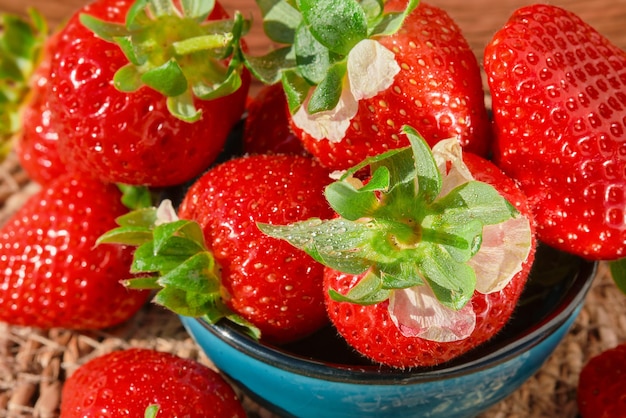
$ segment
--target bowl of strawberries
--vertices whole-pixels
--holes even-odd
[[[418,417],[464,417],[475,416],[507,397],[535,373],[552,353],[577,317],[595,273],[595,264],[540,244],[527,285],[512,319],[492,340],[447,363],[433,366],[401,369],[374,363],[359,355],[329,326],[300,341],[280,346],[258,342],[227,321],[212,325],[202,319],[181,317],[185,327],[215,365],[249,396],[263,407],[281,416],[316,417],[390,417],[395,416]]]

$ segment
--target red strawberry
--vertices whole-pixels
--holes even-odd
[[[50,88],[56,99],[54,104],[56,129],[60,135],[59,150],[62,159],[71,170],[95,175],[104,181],[155,186],[180,184],[195,177],[205,170],[221,152],[230,129],[240,118],[244,110],[250,78],[230,52],[236,51],[242,26],[241,17],[229,24],[223,9],[218,3],[211,11],[204,7],[186,8],[182,16],[154,13],[159,7],[156,0],[145,2],[148,10],[135,10],[129,22],[132,31],[122,25],[133,0],[97,0],[77,11],[62,29],[51,65]],[[232,35],[232,43],[216,43],[207,35],[216,34],[226,39]],[[112,42],[116,40],[122,42],[122,48]],[[226,67],[229,56],[232,67]],[[224,33],[230,27],[233,33]],[[198,42],[189,41],[189,36]],[[164,48],[154,48],[155,44]]]
[[[323,196],[323,189],[330,181],[329,172],[311,158],[295,155],[259,154],[230,160],[209,170],[190,187],[179,209],[180,220],[160,207],[158,227],[147,223],[147,231],[156,238],[141,244],[135,254],[135,272],[149,273],[158,271],[162,277],[155,284],[163,289],[157,294],[156,302],[186,316],[204,316],[212,322],[225,316],[257,328],[265,341],[282,343],[299,339],[327,324],[322,289],[323,266],[301,251],[280,240],[265,235],[257,227],[256,222],[282,224],[315,217],[328,218],[334,215]],[[113,230],[101,242],[134,242],[137,223],[149,217],[140,213],[129,223],[130,229]],[[182,256],[177,242],[183,238],[186,251]],[[176,250],[170,254],[169,246]],[[129,287],[137,286],[131,281]],[[178,274],[170,273],[174,268]],[[139,280],[140,287],[145,281]]]
[[[29,99],[22,110],[21,119],[21,128],[15,148],[21,165],[30,178],[41,184],[47,184],[67,171],[65,165],[60,159],[57,148],[58,134],[53,124],[53,111],[51,107],[52,97],[49,92],[48,76],[50,67],[51,51],[54,50],[57,34],[50,37],[47,41],[43,56],[32,78],[32,86]]]
[[[306,154],[301,141],[291,131],[289,124],[289,115],[285,97],[281,84],[263,86],[255,97],[249,102],[243,134],[243,143],[245,152],[253,154],[275,153],[298,154]]]
[[[327,189],[327,198],[341,217],[325,223],[302,223],[280,228],[263,226],[263,230],[273,236],[281,237],[306,250],[328,266],[325,273],[328,315],[338,331],[352,347],[373,361],[396,367],[430,366],[450,360],[474,348],[490,338],[506,324],[524,287],[534,257],[535,243],[532,220],[525,197],[514,182],[487,160],[467,153],[461,156],[457,140],[440,141],[429,156],[430,148],[411,128],[404,128],[413,146],[354,167],[345,178]],[[366,164],[370,164],[373,171],[369,182],[362,186],[350,176]]]
[[[577,394],[577,402],[581,418],[616,418],[626,416],[626,344],[621,344],[595,356],[589,360],[580,373]]]
[[[505,172],[517,180],[528,197],[536,217],[539,239],[556,248],[588,258],[610,260],[626,256],[626,195],[624,187],[626,179],[626,128],[624,124],[626,113],[626,54],[573,13],[551,5],[533,5],[517,10],[486,47],[484,64],[492,95],[496,137],[494,160]]]
[[[45,328],[59,327],[75,329],[97,329],[112,326],[127,320],[142,306],[149,295],[145,292],[131,293],[120,284],[120,279],[127,278],[132,258],[131,248],[119,246],[94,248],[97,238],[115,225],[115,219],[128,211],[120,202],[121,193],[114,185],[107,185],[95,180],[66,175],[58,178],[29,199],[24,205],[0,230],[0,320],[12,324]]]
[[[411,124],[432,144],[455,135],[467,150],[483,155],[488,153],[490,138],[490,125],[486,111],[479,67],[475,56],[459,28],[445,11],[422,2],[399,0],[385,1],[384,12],[408,13],[403,22],[397,22],[398,28],[380,26],[383,9],[376,17],[368,15],[361,5],[347,0],[338,2],[330,1],[298,3],[303,25],[296,30],[297,40],[284,40],[284,32],[272,33],[274,25],[265,27],[270,38],[290,45],[296,55],[296,63],[278,61],[277,66],[294,114],[291,123],[294,133],[301,138],[307,150],[330,169],[346,169],[367,157],[395,148],[407,146],[408,142],[398,132],[402,125]],[[263,68],[255,74],[262,79],[267,75]],[[290,27],[297,27],[298,22],[283,22]],[[254,70],[255,59],[249,57],[250,67]],[[371,21],[376,28],[366,26]],[[266,83],[276,80],[266,77]],[[292,20],[294,12],[288,14]]]
[[[161,417],[216,418],[246,417],[245,411],[232,387],[215,371],[193,360],[185,359],[169,353],[149,349],[131,348],[98,356],[82,365],[66,380],[62,392],[60,418],[69,418],[107,416],[116,416],[143,417],[147,408],[153,405],[158,406],[158,412],[154,415],[145,415]]]

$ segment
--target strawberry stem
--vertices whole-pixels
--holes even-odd
[[[312,219],[283,226],[277,225],[257,224],[263,232],[273,237],[283,239],[305,251],[322,264],[348,274],[366,274],[347,295],[330,294],[334,299],[359,303],[376,303],[389,297],[391,291],[427,284],[441,304],[455,311],[463,308],[473,295],[476,284],[475,273],[469,262],[481,247],[484,226],[505,223],[521,214],[489,184],[463,178],[457,185],[458,176],[447,176],[447,162],[439,154],[435,155],[423,138],[412,128],[404,126],[403,131],[412,145],[370,158],[350,169],[339,180],[326,187],[326,199],[340,217],[329,220]],[[444,142],[440,147],[450,146],[459,154],[452,163],[461,165],[460,146],[455,138]],[[372,175],[365,185],[355,180],[353,176],[368,166]]]
[[[107,22],[86,14],[80,16],[81,23],[103,39],[118,45],[130,63],[121,68],[115,76],[115,86],[122,91],[131,92],[143,86],[148,86],[168,97],[168,108],[173,115],[182,120],[189,122],[197,121],[202,113],[194,106],[193,97],[209,100],[231,94],[243,84],[240,76],[243,67],[239,42],[241,37],[248,31],[250,23],[237,12],[232,20],[206,20],[215,7],[215,2],[182,1],[180,10],[172,0],[137,0],[127,14],[125,24]]]
[[[127,279],[121,282],[130,289],[144,289],[157,290],[154,298],[154,302],[180,315],[194,317],[202,317],[211,323],[226,319],[244,328],[244,331],[254,338],[260,338],[259,330],[243,318],[233,313],[222,300],[222,288],[220,280],[220,269],[206,245],[201,227],[197,222],[178,219],[169,200],[164,200],[158,208],[154,207],[139,209],[117,219],[118,227],[107,232],[98,239],[97,244],[117,244],[136,246],[130,273],[137,275],[137,278]]]
[[[345,87],[346,65],[349,54],[358,43],[364,40],[395,33],[401,27],[404,20],[419,4],[419,0],[409,0],[402,12],[384,13],[383,2],[374,0],[363,1],[349,0],[270,0],[259,3],[264,22],[263,26],[267,37],[282,46],[262,56],[244,55],[245,64],[256,78],[267,84],[282,83],[286,94],[291,112],[295,114],[313,89],[312,98],[306,110],[311,113],[322,112],[334,108]]]

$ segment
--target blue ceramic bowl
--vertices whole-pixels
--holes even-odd
[[[182,321],[190,334],[219,369],[255,401],[272,412],[285,417],[355,417],[443,417],[447,418],[476,416],[512,393],[538,370],[563,338],[578,315],[596,272],[596,264],[541,246],[524,294],[513,318],[503,331],[491,341],[463,357],[437,367],[401,371],[369,363],[353,353],[330,328],[302,342],[284,347],[273,347],[255,342],[227,323],[212,325],[194,318],[183,317]]]

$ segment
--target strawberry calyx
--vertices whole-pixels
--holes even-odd
[[[124,92],[133,92],[145,85],[167,96],[167,108],[175,117],[188,122],[198,121],[202,112],[194,106],[194,96],[205,101],[225,96],[237,90],[242,85],[241,72],[243,67],[240,48],[240,38],[249,30],[249,23],[238,11],[232,19],[206,20],[216,5],[215,1],[181,0],[179,9],[172,0],[137,0],[129,10],[124,24],[107,22],[87,14],[80,14],[80,22],[102,39],[117,44],[130,62],[118,70],[113,79],[116,88]]]
[[[377,38],[395,33],[402,25],[407,15],[417,7],[419,0],[409,0],[403,12],[384,12],[384,2],[380,0],[357,1],[353,0],[267,0],[259,3],[264,22],[264,31],[270,39],[281,46],[263,56],[244,55],[246,65],[257,78],[267,84],[282,83],[295,123],[317,139],[325,138],[337,142],[341,140],[349,121],[356,113],[358,100],[371,97],[390,86],[394,77],[400,70],[393,53],[377,42]]]
[[[532,248],[532,232],[529,220],[518,211],[491,185],[475,180],[463,162],[459,142],[455,139],[441,141],[431,150],[426,142],[413,128],[407,126],[402,129],[412,145],[369,158],[342,174],[340,178],[325,189],[325,197],[339,216],[330,220],[312,219],[287,225],[257,224],[263,232],[273,237],[283,239],[301,249],[326,266],[347,274],[363,275],[360,281],[346,295],[330,290],[330,296],[336,300],[350,303],[374,304],[389,300],[390,316],[404,334],[441,341],[459,340],[470,335],[475,322],[475,315],[469,302],[475,291],[488,293],[500,290],[520,271]],[[372,175],[365,184],[354,176],[368,166]]]
[[[5,13],[1,16],[2,20],[0,28],[0,160],[4,159],[12,149],[14,136],[21,128],[21,109],[29,94],[31,78],[41,58],[41,53],[48,35],[48,26],[43,16],[36,9],[28,9],[28,20],[16,15]]]
[[[132,211],[116,220],[119,226],[105,233],[98,239],[97,244],[122,244],[136,247],[130,273],[138,276],[121,281],[128,289],[148,289],[155,290],[154,302],[180,315],[192,317],[201,317],[213,324],[224,318],[240,326],[253,338],[260,338],[260,330],[232,311],[224,304],[220,276],[220,269],[207,247],[201,227],[197,222],[179,219],[170,200],[164,199],[158,207],[153,206]]]

